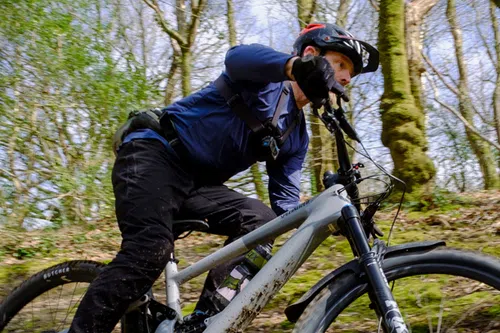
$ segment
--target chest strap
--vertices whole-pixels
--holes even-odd
[[[232,88],[228,85],[222,76],[220,76],[214,81],[214,85],[230,107],[247,125],[254,133],[258,133],[262,131],[269,130],[271,131],[270,135],[273,135],[280,145],[284,143],[290,134],[300,121],[301,112],[298,112],[293,121],[284,133],[281,133],[277,125],[280,115],[287,106],[288,99],[286,98],[290,93],[291,85],[289,81],[285,81],[284,86],[285,86],[281,94],[276,108],[270,123],[265,124],[255,117],[240,95],[234,92]]]

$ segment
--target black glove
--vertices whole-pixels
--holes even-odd
[[[141,129],[151,129],[163,136],[163,131],[160,125],[160,118],[162,114],[161,110],[157,108],[153,108],[155,109],[151,109],[144,111],[132,111],[129,115],[129,120],[131,119],[130,125],[125,135],[134,131]]]
[[[157,108],[144,111],[134,111],[130,112],[128,118],[127,122],[117,129],[113,137],[113,150],[116,156],[119,147],[125,138],[128,134],[140,129],[152,129],[163,137],[164,135],[162,128],[160,125],[160,118],[162,114],[161,110]]]
[[[348,101],[345,91],[342,85],[335,80],[334,75],[334,71],[329,63],[324,57],[308,55],[294,61],[292,68],[292,74],[300,87],[306,96],[312,103],[314,108],[318,108],[325,104],[329,99],[329,91],[333,92],[346,101]]]

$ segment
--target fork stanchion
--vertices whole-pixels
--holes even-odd
[[[408,333],[409,332],[388,284],[380,262],[377,253],[371,250],[360,219],[357,209],[351,205],[347,205],[342,208],[342,214],[344,226],[351,244],[359,257],[359,261],[363,268],[368,278],[372,291],[373,298],[372,300],[375,304],[377,313],[383,318],[383,324],[388,332]]]

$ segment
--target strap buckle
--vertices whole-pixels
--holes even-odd
[[[241,96],[238,94],[234,94],[226,103],[231,107],[232,107],[236,104],[238,100],[241,100]]]

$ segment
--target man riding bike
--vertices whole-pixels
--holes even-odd
[[[112,179],[116,201],[116,215],[123,240],[118,254],[91,284],[75,315],[70,332],[111,332],[130,304],[146,293],[173,256],[174,246],[171,221],[182,218],[203,219],[210,225],[208,232],[228,236],[226,244],[257,228],[298,204],[299,200],[301,168],[308,148],[308,136],[302,108],[309,103],[318,108],[334,93],[345,98],[343,87],[356,75],[378,69],[378,50],[366,43],[356,39],[347,31],[333,24],[315,23],[303,29],[294,44],[293,54],[286,54],[258,44],[235,46],[228,51],[225,60],[225,70],[214,83],[160,110],[137,113],[128,122],[124,131],[119,133],[119,141]],[[269,193],[272,209],[256,199],[248,198],[222,185],[232,176],[248,168],[258,161],[265,161],[269,180]],[[213,293],[230,271],[243,260],[243,256],[209,271],[195,312],[188,321],[200,321],[216,312],[211,301]]]

